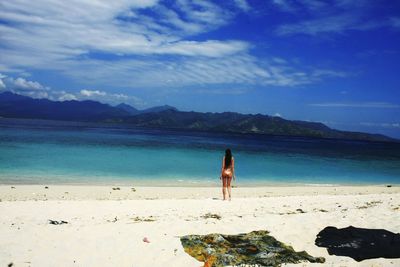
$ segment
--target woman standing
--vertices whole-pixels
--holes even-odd
[[[220,179],[222,180],[223,184],[222,190],[223,196],[223,200],[226,200],[226,191],[228,191],[229,200],[231,200],[231,182],[232,178],[235,179],[234,166],[234,159],[232,155],[231,151],[228,147],[225,152],[225,156],[223,157],[221,173]]]

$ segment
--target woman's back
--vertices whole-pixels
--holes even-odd
[[[223,183],[223,189],[222,187],[223,194],[223,198],[225,201],[226,197],[226,190],[228,190],[229,198],[230,201],[231,197],[231,181],[234,176],[234,159],[230,150],[231,149],[226,149],[225,154],[222,161],[222,166],[220,179],[222,179]]]

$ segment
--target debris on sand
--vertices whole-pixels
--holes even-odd
[[[120,190],[120,188],[119,187],[116,187],[112,188],[112,190]]]
[[[372,201],[370,202],[365,202],[365,205],[361,206],[358,206],[355,208],[360,209],[366,209],[368,208],[377,206],[377,205],[382,203],[382,201]]]
[[[300,209],[296,209],[296,212],[301,213],[306,213],[306,212],[299,208]]]
[[[202,217],[200,218],[207,219],[211,219],[209,218],[214,219],[221,220],[222,217],[221,216],[217,214],[208,213],[199,217]]]
[[[135,222],[152,222],[156,221],[155,217],[151,216],[147,217],[141,217],[137,216],[131,219]]]
[[[214,267],[251,265],[252,266],[279,266],[286,263],[298,263],[302,261],[307,261],[315,263],[322,263],[326,260],[321,257],[314,257],[310,255],[305,251],[297,252],[290,246],[284,244],[268,234],[270,232],[261,230],[243,234],[233,235],[214,234],[204,235],[189,235],[181,237],[181,242],[185,252],[200,261],[204,262],[204,266]]]
[[[107,220],[107,222],[113,222],[114,223],[118,221],[118,219],[116,215],[115,218],[112,220]]]
[[[68,222],[63,220],[58,221],[54,220],[49,220],[49,224],[58,225],[64,224],[68,224]]]

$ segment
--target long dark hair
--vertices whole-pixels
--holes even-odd
[[[232,154],[230,149],[229,148],[225,150],[225,169],[231,166],[232,160]]]

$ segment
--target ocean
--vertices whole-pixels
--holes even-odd
[[[320,139],[292,137],[212,133],[150,129],[108,124],[65,122],[37,120],[6,119],[2,118],[0,122],[0,184],[105,184],[171,186],[218,186],[222,159],[226,148],[231,148],[235,160],[236,186],[288,185],[335,185],[400,184],[400,144],[376,142]]]

